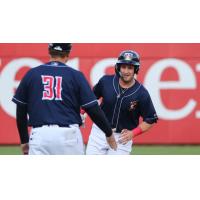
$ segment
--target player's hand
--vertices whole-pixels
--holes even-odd
[[[133,132],[129,130],[125,129],[124,128],[121,132],[121,136],[119,138],[119,142],[120,144],[124,144],[124,145],[128,142],[133,139]]]
[[[83,113],[85,114],[80,114],[82,122],[82,127],[85,127],[85,122],[87,117],[87,113]]]
[[[116,128],[113,128],[112,131],[115,132],[116,132]]]
[[[26,144],[21,144],[21,148],[24,155],[28,155],[29,149],[29,143],[24,143]]]
[[[107,142],[112,149],[116,151],[117,149],[117,144],[114,136],[113,133],[110,137],[106,137]]]
[[[85,123],[87,116],[87,112],[86,114],[85,110],[81,109],[80,112],[80,114],[82,122],[82,126],[84,129],[85,125]]]

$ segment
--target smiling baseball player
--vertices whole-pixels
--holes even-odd
[[[101,107],[109,121],[110,124],[115,132],[115,137],[118,142],[118,146],[117,151],[114,151],[107,145],[105,136],[104,136],[99,128],[94,124],[93,125],[89,139],[86,152],[88,154],[117,154],[121,155],[124,154],[126,155],[131,153],[132,147],[132,139],[137,136],[150,129],[154,123],[156,123],[158,118],[149,94],[142,84],[133,78],[139,72],[140,66],[140,60],[139,56],[136,52],[128,50],[129,51],[123,51],[118,58],[115,68],[116,74],[114,75],[107,75],[101,78],[94,88],[94,92],[97,98],[103,98],[101,105]],[[139,124],[139,119],[141,116],[144,121]]]

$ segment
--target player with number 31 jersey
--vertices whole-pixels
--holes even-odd
[[[79,128],[82,124],[82,120],[80,114],[80,108],[84,109],[92,119],[94,121],[98,124],[107,137],[108,144],[114,149],[116,149],[116,145],[112,130],[103,112],[98,105],[98,102],[87,81],[82,73],[66,65],[71,47],[71,43],[50,43],[49,48],[50,62],[34,68],[29,71],[24,77],[21,82],[12,101],[17,104],[17,125],[22,146],[22,150],[24,154],[84,154],[82,136]],[[29,139],[27,124],[33,128]],[[29,117],[29,121],[27,118],[27,113]]]
[[[28,104],[29,120],[29,125],[36,127],[43,125],[52,124],[66,125],[67,124],[77,124],[81,125],[82,121],[79,112],[80,108],[79,105],[82,105],[83,109],[89,107],[97,103],[96,99],[89,89],[88,84],[85,79],[82,73],[75,70],[67,66],[63,63],[53,61],[32,69],[28,72],[22,81],[18,88],[16,94],[13,99],[14,102],[24,104]],[[62,113],[70,113],[67,115]],[[77,94],[79,97],[75,98]]]

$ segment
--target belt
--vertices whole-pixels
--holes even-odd
[[[69,125],[63,125],[53,124],[49,124],[47,125],[35,125],[31,126],[34,128],[47,127],[64,127],[68,128],[71,126]]]

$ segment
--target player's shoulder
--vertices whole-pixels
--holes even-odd
[[[79,71],[70,66],[63,63],[55,62],[48,62],[50,63],[45,63],[38,66],[34,68],[36,70],[34,71],[44,70],[48,68],[49,69],[58,69],[60,70],[70,72],[68,73],[80,74]]]
[[[87,80],[84,74],[84,73],[78,70],[73,68],[68,65],[67,64],[64,70],[68,73],[64,73],[69,77],[70,76],[71,78],[75,80],[81,84],[83,80],[84,81],[88,81]]]
[[[32,68],[31,68],[26,72],[25,77],[29,77],[37,70],[35,69],[39,66]]]
[[[102,81],[113,81],[113,80],[115,77],[115,75],[105,75],[101,77],[100,80],[100,81],[104,82]]]
[[[39,70],[47,66],[45,65],[47,64],[42,64],[37,66],[36,66],[30,69],[29,72],[30,73],[34,73],[34,72]]]
[[[79,77],[85,77],[83,73],[84,72],[78,71],[80,70],[75,69],[72,67],[68,65],[66,65],[65,69],[69,74],[70,72],[73,77],[81,78]]]
[[[108,79],[112,79],[117,75],[104,75],[103,78]]]
[[[71,72],[72,73],[79,75],[80,75],[84,74],[82,72],[78,70],[73,68],[72,66],[66,65],[65,69]]]
[[[33,74],[37,74],[37,72],[41,70],[45,65],[46,64],[42,64],[40,65],[39,65],[28,70],[28,73],[27,71],[26,76],[30,76],[28,77],[35,75]]]
[[[147,90],[145,86],[140,82],[137,80],[136,79],[136,83],[140,88],[140,90],[146,92]]]
[[[138,87],[138,91],[139,91],[141,97],[149,96],[149,93],[147,89],[143,84],[136,80],[136,83]]]

